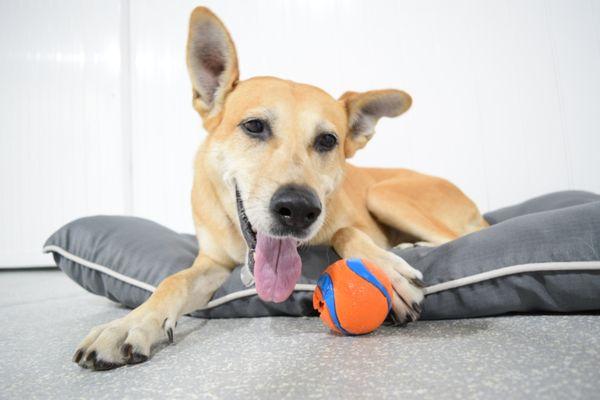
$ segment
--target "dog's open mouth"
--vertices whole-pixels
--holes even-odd
[[[254,274],[257,293],[262,300],[273,302],[281,302],[285,300],[291,295],[300,276],[302,263],[297,250],[298,241],[291,237],[273,237],[261,232],[255,232],[247,216],[240,193],[236,186],[236,200],[238,215],[243,236],[247,243],[249,249],[247,259],[248,266]]]

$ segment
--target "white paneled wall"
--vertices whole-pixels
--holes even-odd
[[[586,0],[432,1],[202,1],[224,20],[237,44],[242,78],[258,75],[272,75],[318,85],[337,97],[345,91],[392,87],[404,89],[414,97],[413,109],[399,119],[382,121],[375,139],[353,160],[358,165],[403,166],[446,177],[457,183],[485,211],[550,191],[575,188],[600,192],[600,2]],[[73,217],[101,213],[130,213],[155,220],[179,231],[193,231],[189,203],[194,151],[204,136],[198,115],[191,109],[191,91],[184,63],[188,13],[198,4],[194,1],[173,2],[138,0],[40,2],[40,0],[0,2],[0,163],[3,195],[0,199],[0,265],[37,263],[41,241],[55,228]]]
[[[50,263],[50,257],[41,254],[41,247],[47,237],[64,223],[84,215],[104,213],[123,213],[126,202],[123,190],[126,186],[123,144],[121,94],[121,4],[120,0],[50,1],[0,1],[0,266],[37,265]]]
[[[587,1],[528,1],[436,1],[432,2],[362,1],[283,1],[203,2],[223,18],[237,44],[242,76],[273,75],[318,85],[337,96],[348,90],[395,87],[407,90],[414,98],[413,110],[399,119],[382,122],[375,139],[353,161],[361,165],[404,166],[447,177],[461,186],[485,211],[549,191],[573,188],[600,191],[600,158],[595,155],[600,149],[600,3]],[[161,2],[134,1],[132,11],[132,39],[138,89],[139,98],[134,98],[134,136],[141,145],[134,145],[134,154],[145,159],[145,165],[136,162],[134,201],[136,211],[169,221],[180,229],[190,226],[189,207],[179,208],[184,193],[187,201],[194,144],[201,139],[200,122],[189,106],[189,85],[183,63],[188,12],[197,4],[191,0],[168,8]],[[163,175],[170,191],[156,184],[156,173]]]
[[[166,8],[164,2],[132,1],[130,12],[131,17],[132,103],[132,126],[133,208],[136,215],[151,218],[178,231],[193,232],[190,198],[192,179],[192,165],[195,152],[203,137],[203,133],[200,118],[191,106],[191,88],[186,68],[185,51],[189,13],[194,7],[194,3],[179,3]]]

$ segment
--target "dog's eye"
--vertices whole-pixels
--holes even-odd
[[[245,121],[240,124],[245,133],[251,137],[261,139],[267,139],[270,135],[270,130],[268,125],[266,122],[259,119],[250,119]]]
[[[336,146],[338,142],[337,138],[334,134],[330,133],[322,133],[317,136],[314,143],[314,148],[319,152],[327,152],[332,150]]]
[[[252,119],[254,120],[247,121],[243,123],[244,128],[251,133],[255,134],[260,133],[264,130],[264,126],[263,122],[257,119]]]

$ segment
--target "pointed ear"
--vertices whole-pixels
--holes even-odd
[[[347,92],[341,96],[340,101],[344,103],[348,118],[348,123],[349,131],[344,144],[345,153],[347,158],[352,157],[358,149],[363,148],[373,135],[376,124],[381,117],[395,117],[400,115],[409,109],[412,103],[411,97],[406,93],[402,91],[389,89],[390,90],[378,90],[361,93],[351,92]]]
[[[227,30],[218,17],[205,7],[198,7],[191,13],[187,49],[187,65],[193,88],[193,100],[194,108],[200,113],[203,118],[217,114],[220,110],[226,97],[231,91],[239,79],[238,61],[234,44]]]

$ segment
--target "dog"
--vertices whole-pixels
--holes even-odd
[[[348,92],[336,99],[317,87],[271,77],[258,77],[239,81],[238,61],[233,41],[223,23],[208,8],[198,7],[191,13],[187,49],[187,62],[193,90],[193,106],[201,116],[207,137],[197,152],[192,193],[193,214],[200,251],[192,266],[165,279],[147,301],[124,317],[93,329],[79,345],[73,360],[83,367],[104,370],[148,360],[152,345],[166,338],[172,343],[177,320],[182,316],[204,306],[236,265],[245,264],[252,272],[258,296],[265,301],[282,302],[290,296],[301,273],[301,261],[296,248],[302,244],[329,244],[343,258],[356,257],[369,259],[389,276],[393,287],[392,314],[400,325],[418,319],[424,296],[422,274],[387,249],[405,241],[422,241],[438,245],[487,226],[475,204],[455,186],[446,180],[403,169],[357,168],[346,161],[369,142],[379,118],[399,116],[408,110],[412,101],[407,93],[397,90],[375,90],[362,93]]]

